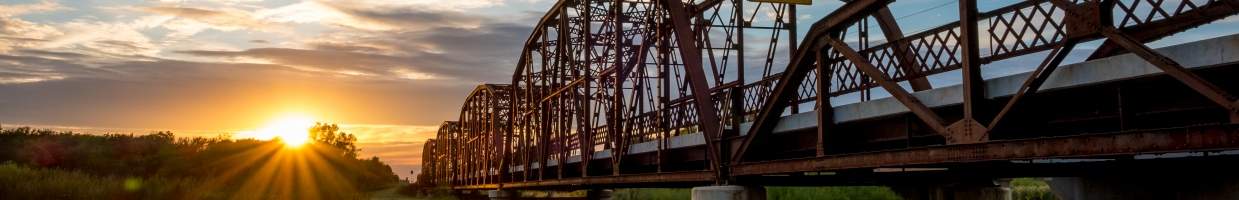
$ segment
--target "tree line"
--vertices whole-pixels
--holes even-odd
[[[144,135],[122,134],[87,134],[31,128],[27,127],[0,129],[0,199],[357,199],[364,198],[364,192],[392,186],[400,179],[378,157],[358,158],[359,149],[355,146],[356,136],[341,131],[335,124],[318,124],[308,130],[313,142],[297,149],[286,148],[277,140],[231,139],[227,135],[211,138],[199,137],[177,138],[173,132],[162,131]]]

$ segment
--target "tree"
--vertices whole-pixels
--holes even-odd
[[[348,158],[356,158],[359,150],[355,147],[356,138],[354,135],[340,131],[339,127],[335,124],[317,123],[310,129],[310,137],[312,141],[336,148],[342,151],[344,156]]]

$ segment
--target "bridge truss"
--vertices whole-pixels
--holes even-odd
[[[627,186],[742,182],[749,176],[988,161],[1227,149],[1239,148],[1239,102],[1231,93],[1238,89],[1234,80],[1200,75],[1144,44],[1239,13],[1238,0],[1074,0],[1027,0],[980,12],[975,0],[958,0],[959,21],[906,35],[888,7],[891,0],[850,0],[808,27],[807,34],[797,34],[797,10],[793,4],[728,0],[560,0],[543,16],[524,45],[510,84],[488,84],[477,87],[465,101],[458,121],[445,122],[423,152],[427,180],[460,188]],[[1094,60],[1130,52],[1156,67],[1168,77],[1136,83],[1039,94],[1040,87],[1079,44],[1097,40],[1104,42],[1087,59]],[[987,97],[981,70],[1002,70],[981,66],[1010,58],[1042,57],[1013,96]],[[831,102],[866,102],[887,95],[908,111],[893,117],[837,122]],[[928,106],[913,93],[936,89],[930,82],[934,76],[959,78],[959,105]],[[815,128],[776,133],[781,119],[810,113]],[[1063,102],[1109,104],[1113,101],[1089,101],[1090,95],[1119,96],[1119,106],[1101,109],[1058,105]],[[1123,114],[1123,109],[1176,114],[1170,117],[1192,116],[1176,122],[1131,124],[1140,121],[1166,121],[1154,115]],[[1179,94],[1183,99],[1128,100],[1124,107],[1122,95],[1145,95],[1151,94]],[[1093,94],[1098,90],[1130,88],[1140,86],[1140,92]],[[1020,109],[1085,110],[1051,115]]]

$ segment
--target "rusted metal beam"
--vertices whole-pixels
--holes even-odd
[[[1239,149],[1239,125],[1232,124],[1133,131],[1129,132],[1017,140],[993,141],[982,143],[926,147],[801,159],[793,159],[742,164],[733,167],[733,175],[754,175],[872,168],[955,163],[953,164],[993,161],[1064,158],[1081,158],[1103,156],[1128,156],[1136,154],[1145,154],[1199,151],[1215,151]]]
[[[1129,34],[1132,38],[1142,43],[1153,41],[1196,27],[1221,19],[1234,15],[1239,9],[1239,1],[1229,0],[1217,1],[1211,3],[1223,5],[1209,6],[1203,6],[1177,15],[1176,19],[1170,20],[1161,20],[1149,22],[1131,27],[1120,28],[1122,31]],[[1111,41],[1105,41],[1086,59],[1090,60],[1113,56],[1128,52],[1126,49]],[[1111,21],[1103,19],[1102,22],[1106,22]]]
[[[582,120],[581,131],[578,135],[578,140],[581,144],[579,148],[582,158],[580,166],[581,177],[588,177],[588,167],[591,166],[592,159],[584,159],[593,157],[593,149],[594,144],[593,137],[595,133],[592,121],[588,120]],[[578,100],[579,107],[586,112],[590,112],[592,105],[592,95],[590,85],[594,78],[590,73],[586,73],[580,74],[579,70],[573,70],[576,75],[580,77],[577,81],[583,85],[584,95],[580,96]],[[561,32],[557,34],[561,39],[557,41],[570,41],[570,34],[564,34],[563,31],[572,29],[568,25],[567,20],[561,20]],[[562,58],[568,57],[569,53],[567,48],[568,44],[561,44],[557,45],[557,50]],[[589,55],[591,51],[581,51],[581,55],[587,65],[593,63],[593,57]],[[593,34],[584,34],[580,36],[587,45],[593,43]],[[591,18],[593,14],[592,9],[582,10],[583,17],[587,18]],[[575,85],[571,84],[562,88],[555,93],[565,92],[569,89],[575,89]],[[591,23],[582,23],[583,30],[591,30]],[[568,19],[569,15],[565,12],[561,12],[561,19]],[[558,62],[566,62],[572,59],[557,59]],[[582,3],[589,4],[591,0],[581,0]]]
[[[1207,81],[1186,69],[1181,65],[1175,61],[1155,51],[1131,37],[1111,27],[1101,27],[1101,33],[1112,41],[1147,61],[1151,64],[1157,67],[1172,77],[1182,82],[1211,101],[1226,109],[1233,116],[1238,112],[1236,109],[1239,105],[1239,101],[1229,94],[1223,89]],[[1232,122],[1238,122],[1232,117]]]
[[[433,170],[440,157],[453,158],[451,162],[442,162],[453,167],[449,172],[446,168],[442,175],[453,184],[490,184],[530,180],[534,177],[549,175],[546,179],[553,179],[556,174],[561,178],[567,178],[574,175],[563,175],[564,168],[579,166],[582,176],[588,176],[590,165],[585,163],[590,161],[594,139],[607,140],[607,147],[614,153],[611,158],[622,157],[628,144],[642,137],[650,137],[640,126],[651,126],[642,120],[659,122],[653,133],[657,132],[660,139],[670,138],[671,133],[688,128],[696,124],[716,124],[720,120],[693,117],[693,113],[712,114],[718,112],[691,111],[687,103],[695,103],[698,109],[705,108],[714,108],[721,99],[712,99],[723,96],[719,92],[727,91],[732,92],[731,109],[729,113],[737,113],[733,118],[743,119],[738,117],[749,111],[736,111],[740,104],[735,104],[737,94],[756,95],[760,102],[747,102],[760,109],[756,120],[748,135],[743,138],[740,149],[731,157],[736,163],[740,163],[748,148],[757,149],[764,146],[762,140],[768,140],[769,132],[778,121],[789,103],[804,103],[813,99],[795,99],[802,80],[813,69],[825,70],[820,65],[836,65],[854,61],[857,58],[897,62],[904,62],[900,56],[884,55],[898,52],[881,52],[892,48],[896,50],[905,48],[889,46],[904,42],[916,47],[907,49],[914,59],[923,59],[927,70],[923,74],[910,76],[900,76],[889,68],[891,63],[882,62],[880,66],[869,63],[871,67],[886,70],[880,72],[889,79],[881,82],[896,83],[900,81],[909,81],[913,83],[925,75],[946,72],[961,68],[976,69],[968,65],[956,63],[954,55],[947,59],[923,55],[917,52],[947,51],[949,56],[960,52],[948,49],[951,41],[959,41],[951,36],[957,27],[949,25],[914,34],[905,39],[894,39],[888,44],[852,50],[855,55],[850,58],[830,58],[826,61],[818,57],[827,52],[820,47],[828,44],[821,41],[826,35],[838,38],[839,30],[853,26],[856,18],[870,17],[890,19],[889,15],[881,16],[881,6],[840,17],[834,16],[839,13],[848,13],[857,9],[856,2],[850,2],[826,18],[813,25],[803,44],[792,53],[792,63],[787,69],[787,73],[774,77],[763,78],[759,83],[742,87],[734,87],[734,85],[745,85],[744,78],[737,78],[739,83],[724,83],[723,73],[734,69],[726,69],[736,65],[741,66],[737,71],[743,70],[743,36],[729,35],[725,40],[727,45],[735,45],[722,48],[714,48],[709,46],[713,41],[707,33],[718,31],[709,28],[732,28],[737,32],[742,32],[749,21],[741,17],[729,22],[724,17],[722,21],[711,21],[716,19],[708,16],[726,16],[707,13],[713,9],[721,11],[733,8],[716,7],[723,0],[706,0],[690,9],[673,9],[669,11],[687,11],[687,14],[681,13],[679,18],[684,18],[693,24],[679,25],[682,29],[672,30],[668,22],[664,8],[636,8],[653,2],[623,2],[634,6],[629,8],[634,12],[624,12],[623,16],[592,16],[583,13],[602,11],[610,4],[587,4],[583,5],[579,2],[561,1],[548,13],[535,29],[524,47],[513,82],[514,87],[523,88],[519,98],[493,97],[489,102],[502,102],[519,103],[521,110],[520,114],[509,114],[478,112],[469,113],[480,117],[494,119],[506,116],[517,116],[531,124],[526,124],[519,128],[525,132],[515,135],[520,140],[529,140],[524,144],[514,148],[533,148],[516,150],[525,153],[521,159],[525,163],[523,173],[538,173],[526,175],[523,180],[515,180],[509,179],[506,168],[514,165],[513,156],[510,152],[515,144],[511,130],[505,132],[503,126],[512,126],[508,124],[490,124],[478,126],[471,124],[467,133],[447,137],[452,139],[437,141],[435,145],[446,144],[448,151],[442,151],[453,155],[428,157],[428,168]],[[1081,26],[1077,21],[1092,21],[1097,24],[1099,20],[1081,20],[1076,15],[1060,21],[1052,9],[1043,5],[1047,0],[1031,0],[1010,5],[985,13],[975,13],[976,20],[990,22],[992,26],[1002,26],[1006,28],[990,29],[978,36],[988,36],[996,40],[989,45],[1005,45],[1012,41],[1017,44],[1003,47],[982,58],[976,63],[984,63],[1058,48],[1063,50],[1053,50],[1051,57],[1064,55],[1070,48],[1061,49],[1066,43],[1063,37],[1079,38],[1080,42],[1109,36],[1098,31],[1093,27],[1109,27],[1087,25]],[[1180,25],[1209,21],[1235,13],[1235,1],[1210,1],[1219,3],[1212,3],[1208,6],[1196,7],[1185,13],[1174,12],[1170,17],[1139,22],[1137,25],[1118,28],[1114,31],[1127,36],[1131,43],[1139,44],[1163,34],[1189,28],[1195,25]],[[636,48],[629,44],[625,44],[624,40],[635,37],[646,38],[657,38],[661,41],[667,41],[672,37],[677,38],[678,43],[691,42],[699,46],[689,46],[664,44],[654,45],[660,61],[650,61],[657,63],[662,69],[658,78],[661,83],[656,90],[662,93],[656,98],[659,103],[651,103],[650,107],[655,109],[648,112],[644,111],[642,91],[639,91],[641,78],[634,78],[631,87],[624,86],[623,78],[631,67],[623,67],[639,63],[643,65],[644,59],[629,60],[633,51],[623,50]],[[835,79],[840,77],[830,77],[831,71],[818,71],[818,84],[830,84],[834,81],[845,81],[833,88],[829,86],[817,88],[819,108],[818,119],[819,123],[832,120],[826,120],[832,113],[820,111],[828,109],[830,97],[860,90],[867,90],[875,85],[884,87],[876,82],[870,82],[873,73],[864,72],[854,80]],[[721,149],[721,144],[716,143],[724,133],[719,130],[713,139],[709,139],[715,146],[704,154],[712,154],[710,168],[722,168],[713,172],[705,172],[705,180],[718,180],[726,174],[728,157]],[[1034,80],[1046,78],[1054,69],[1043,61],[1038,70],[1031,78],[1033,82],[1026,81],[1016,99],[1034,93],[1043,80]],[[815,154],[824,158],[829,158],[830,130],[824,122],[819,128]],[[590,24],[602,24],[605,28],[620,20],[632,20],[628,31],[618,27],[613,33],[603,29],[590,28]],[[1230,101],[1218,101],[1206,94],[1207,98],[1229,109],[1233,121],[1239,123],[1239,112],[1235,112],[1236,103],[1232,97],[1225,99]],[[1042,29],[1029,32],[1015,33],[1014,41],[1002,35],[1005,29],[1020,29],[1021,24],[1031,24]],[[718,60],[712,55],[702,57],[701,49],[724,52],[739,52],[738,56],[728,60],[728,54],[724,53]],[[609,111],[622,114],[608,116],[615,126],[602,126],[594,127],[590,122],[601,120]],[[613,139],[592,137],[591,128],[603,129],[609,127]],[[567,164],[565,160],[575,148],[581,150],[582,163]],[[1011,101],[989,124],[992,129],[1009,111],[1016,101]],[[710,62],[705,62],[695,59],[697,67],[690,67],[691,62],[675,63],[681,55],[685,58],[699,58],[708,57]],[[1104,7],[1102,9],[1088,8],[1088,16],[1102,18],[1108,15]],[[711,67],[716,76],[700,75],[693,75],[693,68],[703,72],[705,67]],[[676,48],[697,50],[696,55],[668,53]],[[656,29],[661,32],[654,36],[645,35],[637,36],[639,30],[646,31]],[[590,109],[590,104],[603,105],[621,105],[606,109]],[[777,83],[772,98],[766,98],[770,83]],[[976,21],[964,19],[965,23],[953,23],[958,26],[977,25]],[[737,6],[733,12],[725,11],[723,13],[734,13],[749,14]],[[548,161],[560,162],[559,167],[546,167]],[[685,67],[689,73],[683,74],[671,67]],[[665,150],[666,141],[660,141],[659,154]],[[687,87],[674,84],[685,80],[689,82]],[[1211,12],[1218,15],[1205,15],[1192,12]],[[662,157],[660,154],[658,170],[662,171]],[[468,156],[481,156],[486,158],[470,160]],[[1138,11],[1122,10],[1123,14],[1131,14]],[[894,23],[878,24],[898,28]],[[658,24],[667,28],[655,28],[649,24]],[[735,129],[740,120],[729,123]],[[914,65],[900,63],[898,67],[909,67]],[[831,26],[818,26],[818,24],[838,23]],[[778,41],[771,44],[781,44],[794,41]],[[733,1],[733,6],[745,3],[741,1]],[[1081,6],[1091,6],[1092,1],[1087,1]],[[643,119],[639,116],[651,116],[656,119]],[[630,97],[632,98],[631,104],[623,102]],[[689,93],[689,91],[708,91],[716,93],[700,92]],[[606,85],[611,79],[615,80],[613,85]],[[613,169],[620,169],[623,165],[614,165]],[[898,34],[883,32],[890,37]],[[692,34],[677,34],[686,30]],[[869,41],[866,36],[862,36],[861,41]],[[559,174],[544,170],[559,170]],[[829,93],[831,89],[839,89],[833,94]],[[434,149],[431,153],[437,154],[442,152]],[[637,49],[644,50],[650,47],[642,46]],[[713,80],[715,88],[708,88]],[[702,85],[707,86],[706,90],[699,90]],[[767,69],[759,73],[772,73]],[[791,31],[792,37],[800,36]],[[1033,20],[1045,17],[1045,21]],[[905,68],[900,70],[907,72],[913,72]],[[740,75],[726,74],[744,77],[743,71]],[[971,97],[985,97],[980,95],[971,95]],[[836,40],[833,46],[842,43]],[[722,66],[733,62],[733,66]],[[692,83],[699,80],[704,84]],[[773,55],[767,55],[768,62]],[[608,65],[613,67],[597,69]],[[1078,7],[1070,4],[1067,8]],[[615,160],[612,164],[623,163]],[[967,112],[981,114],[986,112]],[[709,127],[701,126],[703,131]],[[554,38],[547,35],[559,35]],[[839,71],[839,73],[855,73],[849,72]],[[575,173],[575,169],[566,169]],[[499,103],[488,103],[493,106]],[[691,154],[698,157],[702,154]],[[613,6],[609,9],[619,9]],[[1069,25],[1063,27],[1063,22]],[[666,29],[667,33],[660,33]],[[1176,29],[1169,31],[1162,29]],[[746,97],[750,101],[754,98]],[[614,122],[617,118],[621,122]],[[511,119],[516,117],[505,117]],[[635,134],[646,134],[641,136]]]
[[[990,122],[987,127],[989,130],[993,130],[999,123],[1003,117],[1011,111],[1016,104],[1020,101],[1023,96],[1035,93],[1056,69],[1066,57],[1074,48],[1078,41],[1073,39],[1069,39],[1051,51],[1036,69],[1030,73],[1028,78],[1024,82],[1016,94],[1009,100],[995,117]]]
[[[949,133],[945,135],[948,144],[958,144],[982,142],[988,140],[989,130],[978,119],[983,112],[985,97],[984,81],[981,75],[981,63],[979,43],[976,0],[960,0],[959,5],[959,22],[960,32],[958,40],[961,53],[960,67],[963,95],[963,118],[947,127]]]
[[[810,27],[809,32],[799,47],[777,85],[763,103],[761,108],[748,133],[744,137],[740,145],[730,159],[732,164],[742,162],[749,148],[760,135],[771,132],[781,116],[787,104],[795,94],[805,75],[814,68],[813,66],[815,55],[819,50],[815,48],[822,44],[819,40],[833,34],[838,34],[843,25],[857,20],[892,2],[888,0],[857,0],[847,3]]]
[[[817,90],[816,103],[817,108],[816,115],[818,125],[816,129],[816,138],[815,155],[820,157],[826,155],[826,136],[833,133],[829,133],[834,127],[834,111],[830,101],[830,98],[828,94],[831,83],[829,66],[824,61],[823,52],[819,52],[815,54],[816,66],[816,86]]]
[[[1098,12],[1089,12],[1082,7],[1065,0],[1050,0],[1051,3],[1067,11],[1069,17],[1084,23],[1089,23],[1098,29],[1099,32],[1111,42],[1122,47],[1145,60],[1154,66],[1160,69],[1168,75],[1183,83],[1209,100],[1220,106],[1231,115],[1231,121],[1234,123],[1239,123],[1239,119],[1236,119],[1235,113],[1239,112],[1239,100],[1219,87],[1207,81],[1186,69],[1180,64],[1173,60],[1153,50],[1138,40],[1112,26],[1107,26],[1085,19],[1097,17],[1089,14]]]
[[[908,51],[909,45],[907,40],[904,40],[904,34],[890,11],[888,7],[883,7],[873,15],[876,20],[886,39],[890,43],[899,63],[900,68],[906,73],[906,76],[918,76],[921,72],[921,67],[915,60],[914,56]],[[909,79],[909,83],[913,91],[921,91],[933,88],[926,77]],[[818,93],[822,95],[827,93]]]
[[[608,117],[609,121],[607,125],[609,129],[607,135],[611,137],[610,141],[615,144],[611,154],[612,175],[619,175],[621,170],[620,168],[625,151],[627,132],[624,128],[624,95],[623,85],[628,71],[621,69],[617,69],[619,70],[612,78],[613,89],[611,102],[612,104]],[[615,68],[622,68],[624,65],[624,50],[623,46],[628,44],[624,37],[624,18],[622,13],[623,5],[623,0],[612,0],[612,4],[610,12],[613,21],[612,26],[614,58],[611,65]],[[592,146],[584,151],[594,151]],[[593,159],[589,157],[583,157],[582,160]],[[582,174],[588,174],[588,170],[584,170]],[[583,166],[583,170],[589,166]]]
[[[945,135],[949,134],[947,128],[943,126],[943,121],[941,117],[896,83],[892,81],[880,70],[874,66],[864,57],[838,39],[831,37],[826,37],[825,40],[831,46],[834,51],[839,53],[853,63],[857,69],[876,82],[886,91],[907,108],[933,130],[937,133]]]
[[[720,135],[722,130],[719,124],[719,119],[711,97],[710,91],[701,58],[700,48],[697,48],[696,40],[689,21],[692,16],[687,15],[685,8],[679,0],[660,0],[669,13],[673,31],[683,62],[689,85],[692,90],[692,95],[698,116],[698,124],[706,139],[708,156],[713,170],[717,173],[720,166],[718,160],[720,153],[715,142]],[[722,181],[724,175],[717,174],[716,181]]]

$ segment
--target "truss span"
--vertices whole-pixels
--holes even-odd
[[[1149,138],[1195,137],[1136,130],[1184,128],[1188,125],[1239,123],[1239,102],[1232,94],[1239,86],[1233,81],[1194,72],[1208,69],[1221,74],[1236,74],[1227,63],[1207,69],[1189,69],[1144,44],[1239,13],[1239,2],[1232,0],[1129,0],[1107,1],[1079,0],[1036,0],[1020,1],[988,10],[978,10],[975,0],[957,1],[959,20],[907,35],[890,10],[891,0],[850,0],[821,17],[801,35],[797,30],[797,5],[739,0],[567,0],[557,2],[540,20],[523,46],[510,84],[488,84],[477,87],[465,101],[458,121],[444,122],[434,142],[427,142],[424,174],[430,182],[464,188],[579,186],[583,184],[616,185],[723,183],[761,175],[943,163],[1180,151],[1239,148],[1228,137],[1237,133],[1232,125],[1211,126],[1191,132],[1219,141],[1185,141],[1177,146],[1164,146]],[[1079,43],[1104,40],[1088,60],[1129,53],[1156,67],[1165,76],[1116,85],[1099,84],[1058,91],[1038,91],[1068,55]],[[1035,68],[1012,96],[987,96],[981,70],[1003,70],[1011,65],[990,65],[1005,60],[1032,58],[1040,62],[1026,64]],[[1148,91],[1116,93],[1119,103],[1103,102],[1105,109],[1053,105],[1049,102],[1082,101],[1069,95],[1112,97],[1092,90],[1127,88],[1142,84],[1186,97],[1166,101],[1148,100],[1122,101],[1124,95],[1149,95]],[[892,116],[836,123],[834,105],[875,100],[894,98],[907,112]],[[1130,145],[1147,151],[1109,151],[1094,149],[1068,152],[999,155],[998,150],[1040,146],[1066,147],[1074,138],[1116,148]],[[959,105],[929,106],[913,93],[959,86]],[[781,120],[804,112],[813,113],[811,128],[777,131]],[[1094,110],[1090,112],[1043,113],[1014,111],[1018,108]],[[933,85],[933,76],[960,80],[957,86]],[[1126,125],[1186,114],[1175,122]],[[1115,137],[1082,135],[1091,132],[1113,132]],[[997,149],[968,155],[968,148]],[[1143,114],[1123,114],[1123,110],[1142,110]],[[922,156],[935,152],[953,152],[949,155]],[[1128,144],[1113,141],[1131,139]]]

